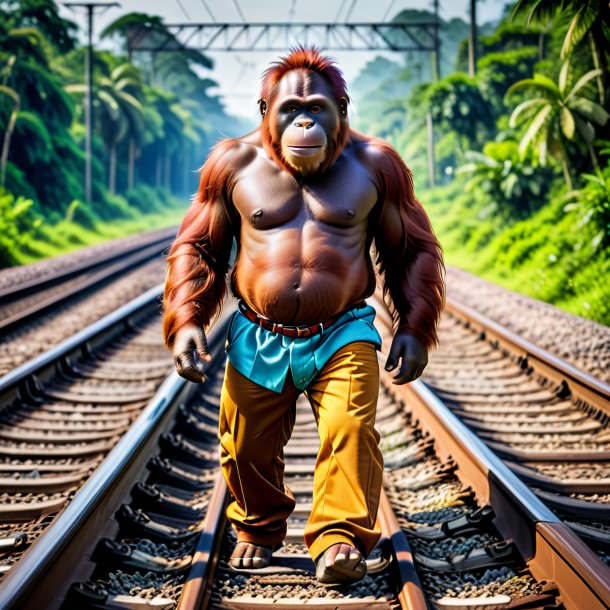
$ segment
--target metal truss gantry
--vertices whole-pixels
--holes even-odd
[[[315,45],[326,50],[375,51],[438,51],[438,21],[423,21],[411,23],[186,23],[164,24],[170,35],[161,36],[159,32],[143,27],[129,36],[129,51],[167,52],[183,50],[187,48],[205,51],[284,51],[290,47]]]

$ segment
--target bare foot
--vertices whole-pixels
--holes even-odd
[[[268,566],[271,560],[273,549],[268,547],[246,542],[238,542],[229,560],[230,565],[235,568],[242,569],[260,569]]]
[[[345,543],[338,543],[328,548],[318,559],[316,565],[316,575],[320,583],[329,585],[344,584],[349,584],[357,581],[363,578],[366,574],[366,564],[362,555],[355,547]]]

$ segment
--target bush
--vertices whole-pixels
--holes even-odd
[[[0,267],[12,266],[17,260],[17,249],[27,242],[38,229],[42,223],[42,219],[31,210],[34,203],[33,200],[20,197],[16,199],[13,195],[0,187]]]
[[[149,213],[161,211],[168,206],[163,194],[161,190],[142,184],[138,184],[126,193],[127,200],[131,206],[145,213]]]

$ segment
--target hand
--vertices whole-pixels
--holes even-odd
[[[399,358],[402,359],[399,371],[394,377],[393,383],[397,385],[401,385],[414,380],[421,376],[428,362],[428,353],[426,348],[415,336],[398,331],[394,337],[385,367],[385,371],[392,371],[397,367]]]
[[[211,362],[211,357],[208,351],[207,340],[203,329],[195,326],[187,326],[180,329],[177,333],[174,341],[173,350],[173,357],[175,366],[179,375],[186,379],[195,383],[199,383],[205,381],[205,376],[195,366],[193,351],[197,351],[201,359],[207,362]]]

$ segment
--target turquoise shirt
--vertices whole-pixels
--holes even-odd
[[[229,325],[226,348],[227,357],[236,370],[255,383],[275,392],[281,392],[289,369],[296,387],[301,390],[306,389],[333,354],[346,345],[355,341],[365,341],[374,344],[377,350],[381,347],[381,339],[378,332],[373,325],[375,310],[371,305],[348,311],[329,327],[320,333],[308,337],[292,338],[269,331],[248,320],[239,310],[234,314]]]

